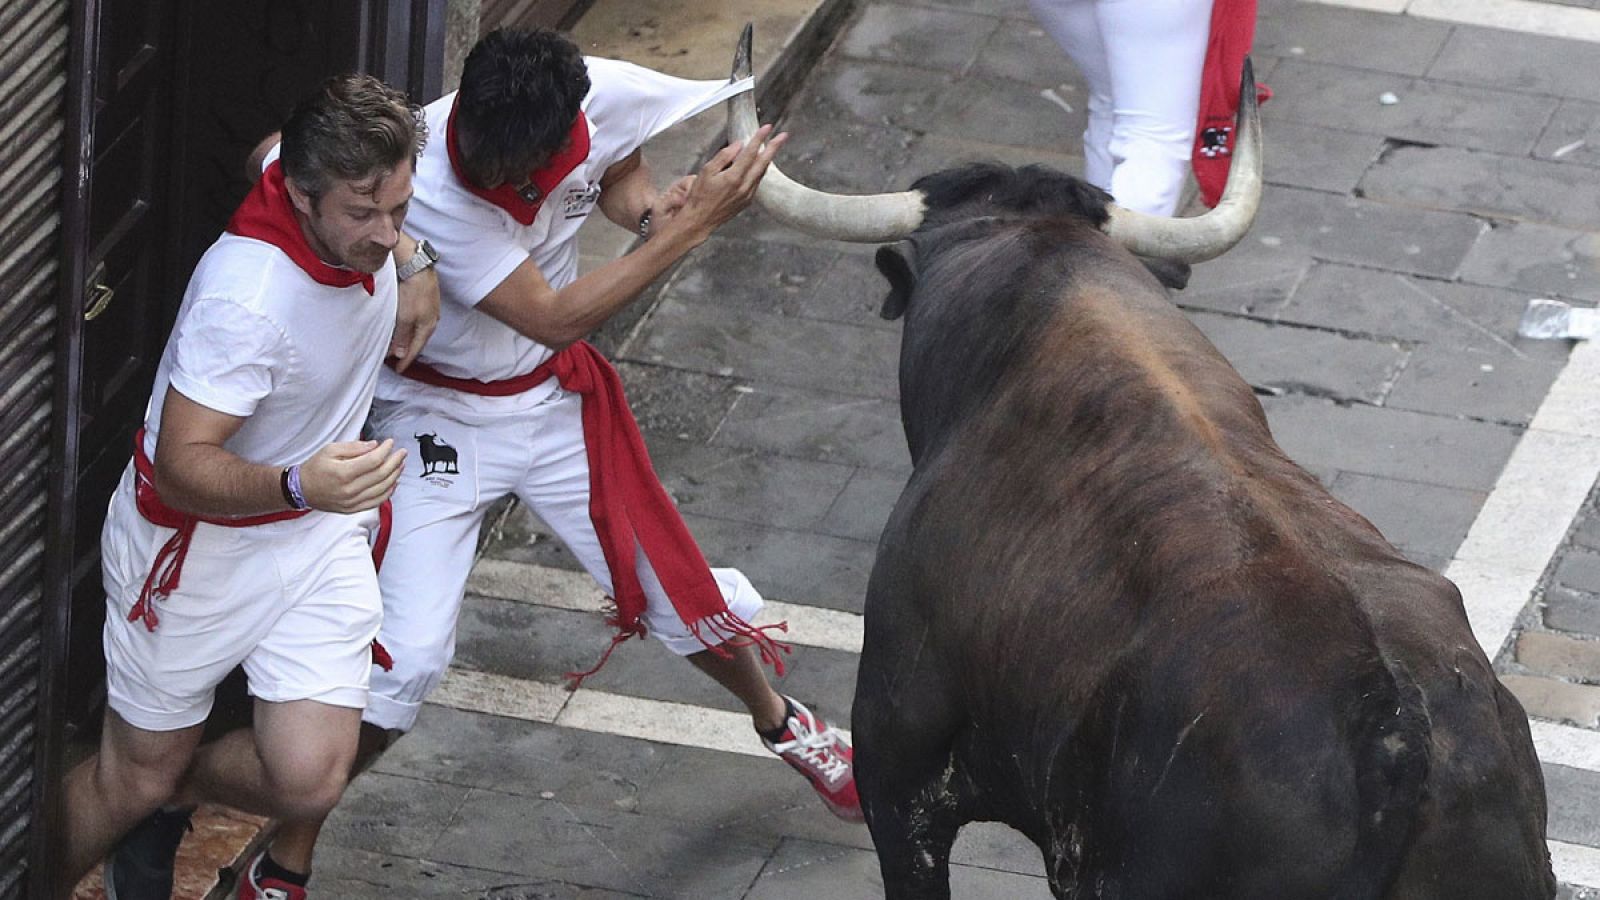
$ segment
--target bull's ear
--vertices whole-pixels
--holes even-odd
[[[904,313],[917,277],[911,256],[907,254],[904,244],[879,247],[875,257],[876,266],[889,282],[889,292],[880,311],[881,317],[887,320],[899,319]]]

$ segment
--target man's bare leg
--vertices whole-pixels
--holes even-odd
[[[272,839],[270,854],[276,862],[292,870],[310,873],[315,845],[326,816],[314,820],[284,821]],[[362,721],[356,759],[351,771],[351,778],[368,767],[393,740],[396,734]]]
[[[173,802],[185,806],[211,801],[250,813],[286,820],[319,818],[333,808],[346,785],[355,755],[361,710],[304,700],[275,703],[256,700],[253,728],[237,730],[198,750]]]
[[[63,870],[55,888],[58,896],[67,898],[83,875],[108,853],[125,832],[166,803],[176,789],[201,737],[202,725],[166,732],[147,731],[129,724],[113,710],[106,712],[99,751],[69,772],[63,786],[65,812]]]
[[[732,693],[747,707],[757,732],[768,733],[781,729],[785,723],[787,706],[783,698],[770,685],[754,648],[749,645],[734,647],[725,644],[719,649],[726,652],[726,656],[709,649],[689,655],[687,659],[696,667]]]

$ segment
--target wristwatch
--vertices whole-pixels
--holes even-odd
[[[396,271],[397,279],[403,281],[412,277],[435,264],[440,256],[427,239],[422,239],[417,242],[416,250],[412,257],[402,264],[398,265]]]

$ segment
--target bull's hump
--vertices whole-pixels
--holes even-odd
[[[1109,291],[1086,291],[1046,336],[1047,353],[1057,359],[1081,358],[1087,353],[1107,376],[1143,385],[1136,402],[1143,407],[1154,402],[1165,407],[1169,421],[1184,433],[1176,438],[1197,452],[1238,467],[1236,435],[1227,429],[1218,423],[1218,406],[1238,396],[1249,396],[1249,389],[1204,336],[1182,314],[1168,304],[1130,303],[1127,296]],[[1228,397],[1215,396],[1220,386]]]

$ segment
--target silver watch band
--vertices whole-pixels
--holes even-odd
[[[397,280],[404,281],[435,264],[438,258],[437,253],[427,241],[423,239],[418,241],[414,254],[405,262],[397,266],[396,271]]]

